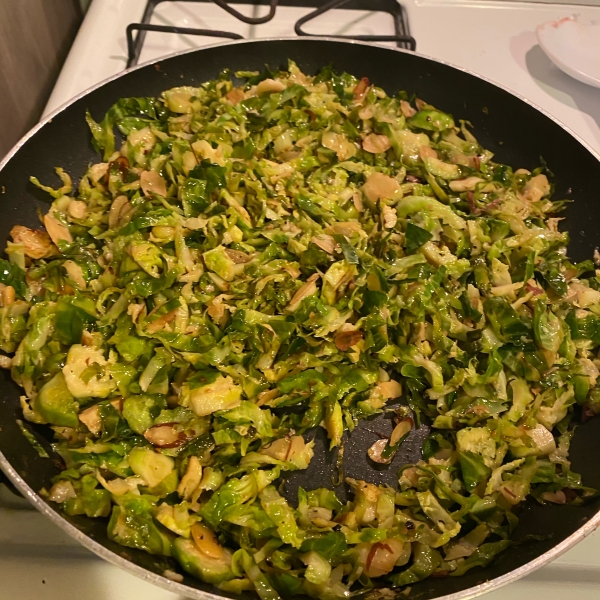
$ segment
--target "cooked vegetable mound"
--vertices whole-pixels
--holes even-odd
[[[513,510],[530,496],[542,503],[580,503],[593,494],[570,469],[568,453],[576,404],[588,416],[599,412],[600,283],[591,260],[575,265],[566,258],[567,234],[559,231],[557,214],[565,203],[550,199],[552,188],[542,168],[531,172],[495,163],[466,127],[427,103],[401,93],[392,97],[368,81],[327,69],[312,78],[290,63],[287,72],[236,73],[237,88],[228,73],[198,87],[178,87],[155,98],[126,98],[114,105],[99,124],[88,114],[89,127],[104,161],[90,166],[75,190],[68,174],[57,168],[63,186],[56,190],[31,179],[54,198],[40,230],[15,225],[2,265],[0,348],[7,354],[0,361],[24,390],[21,403],[27,421],[51,425],[65,468],[45,494],[68,514],[107,518],[109,537],[119,544],[163,556],[170,578],[184,571],[227,592],[256,591],[263,600],[302,594],[332,600],[369,587],[402,588],[430,576],[461,575],[473,567],[484,566],[509,545],[517,519]],[[341,452],[343,441],[361,419],[388,412],[393,420],[390,436],[352,459],[388,463],[416,427],[431,427],[419,463],[402,467],[396,489],[370,482],[347,479],[354,499],[343,505],[333,489],[300,490],[297,506],[288,502],[280,485],[288,472],[310,468],[315,428],[325,428],[332,452]]]

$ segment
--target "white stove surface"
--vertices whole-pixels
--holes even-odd
[[[538,24],[577,13],[583,21],[600,21],[600,0],[566,0],[565,4],[499,0],[404,0],[412,35],[416,38],[418,52],[461,66],[510,88],[544,109],[565,124],[600,154],[600,91],[574,80],[554,67],[537,45],[534,32]],[[0,600],[184,600],[179,597],[149,584],[99,559],[80,546],[40,514],[23,506],[23,501],[16,501],[0,484]],[[87,88],[123,70],[127,61],[125,26],[141,19],[147,0],[94,0],[45,110],[48,114]],[[596,532],[554,562],[526,578],[487,595],[486,600],[594,600],[600,597],[600,532]],[[218,29],[236,32],[247,38],[292,36],[294,22],[308,10],[281,6],[274,21],[260,26],[244,25],[214,5],[163,1],[156,10],[151,23]],[[312,34],[392,34],[393,25],[389,16],[371,12],[338,10],[311,23],[307,28]],[[151,32],[147,36],[139,62],[149,61],[182,50],[215,43],[216,39]],[[242,13],[253,14],[247,5],[237,5]]]

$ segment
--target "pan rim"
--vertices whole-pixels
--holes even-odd
[[[55,117],[77,101],[101,87],[127,74],[174,57],[217,47],[280,41],[292,41],[304,43],[319,42],[331,42],[369,47],[375,46],[384,50],[414,55],[452,68],[480,79],[511,94],[538,111],[558,125],[574,138],[600,162],[600,153],[576,133],[547,111],[517,92],[489,78],[445,60],[438,59],[421,53],[357,40],[348,40],[325,36],[295,37],[291,36],[222,42],[176,52],[160,58],[151,60],[113,75],[81,92],[57,108],[24,135],[0,161],[0,172],[27,141]],[[172,592],[197,600],[222,600],[223,596],[200,590],[173,580],[132,563],[86,535],[49,506],[23,479],[0,451],[0,468],[15,486],[34,507],[86,548],[106,561],[127,571],[145,581]],[[573,547],[600,526],[600,509],[593,517],[560,543],[533,560],[501,576],[464,590],[439,597],[435,600],[468,600],[507,585],[541,568]]]

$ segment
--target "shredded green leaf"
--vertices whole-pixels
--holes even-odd
[[[42,232],[16,226],[0,269],[0,349],[15,356],[2,359],[26,394],[21,402],[25,419],[54,428],[56,451],[66,464],[48,495],[68,514],[108,518],[108,536],[118,544],[173,557],[183,570],[232,594],[252,590],[265,600],[304,595],[331,600],[370,587],[407,587],[429,576],[458,575],[487,564],[510,545],[517,519],[513,510],[530,496],[541,502],[580,504],[595,494],[571,469],[568,456],[577,406],[589,414],[600,413],[600,280],[590,260],[575,266],[566,258],[567,234],[558,230],[557,208],[545,170],[527,171],[497,164],[464,124],[420,100],[414,105],[363,80],[327,68],[313,78],[290,63],[288,70],[236,74],[246,82],[237,88],[228,73],[197,87],[184,86],[165,91],[159,98],[123,98],[99,121],[86,117],[102,162],[89,166],[75,191],[67,174],[57,169],[64,185],[56,190],[31,179],[54,198]],[[376,469],[371,482],[346,479],[354,496],[344,505],[331,489],[300,490],[297,508],[284,497],[282,476],[309,467],[314,454],[311,429],[324,428],[341,469],[344,438],[361,420],[395,409],[394,432],[368,450],[372,461],[390,463],[416,423],[432,427],[418,464],[402,466],[396,488],[379,485]],[[353,456],[347,444],[345,462],[371,459]],[[29,431],[20,424],[25,436],[42,452]]]

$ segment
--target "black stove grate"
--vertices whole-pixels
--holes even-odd
[[[396,0],[331,0],[323,2],[319,0],[235,0],[236,4],[260,5],[269,7],[268,13],[260,17],[247,17],[235,9],[225,0],[178,0],[176,1],[202,3],[213,2],[244,23],[255,25],[265,24],[274,18],[278,6],[287,6],[311,8],[314,10],[297,21],[295,25],[295,33],[300,36],[314,36],[304,30],[303,26],[327,12],[336,9],[363,10],[373,12],[386,12],[393,18],[395,35],[332,35],[331,37],[342,39],[351,39],[378,42],[396,42],[398,47],[415,51],[417,42],[410,34],[406,12],[403,6]],[[239,34],[223,31],[150,24],[152,15],[157,5],[162,2],[176,0],[148,0],[141,22],[129,24],[126,28],[128,56],[127,68],[138,64],[147,31],[192,35],[232,39],[244,39]]]

